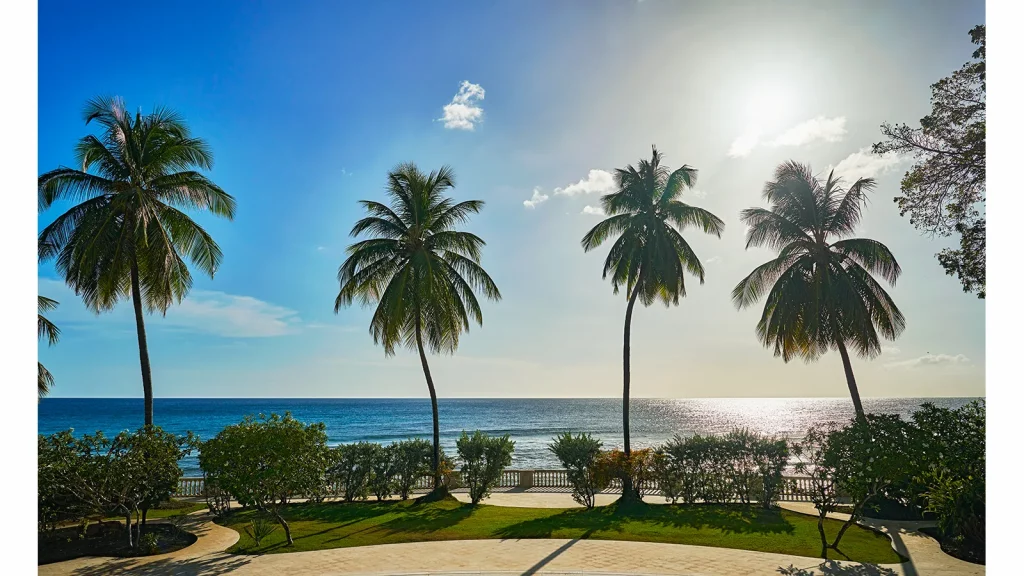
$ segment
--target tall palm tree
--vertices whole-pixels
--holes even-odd
[[[142,307],[164,313],[171,304],[181,301],[193,284],[184,256],[201,271],[213,277],[222,259],[221,251],[210,235],[182,210],[204,210],[232,219],[235,211],[235,199],[195,169],[212,169],[212,155],[206,141],[193,137],[180,115],[161,106],[147,115],[126,113],[124,102],[117,98],[98,98],[87,102],[84,113],[85,123],[98,122],[103,133],[83,137],[75,147],[76,163],[81,169],[61,166],[38,177],[39,206],[41,211],[62,200],[74,204],[41,232],[38,239],[40,260],[56,259],[56,270],[95,313],[111,309],[121,300],[130,297],[134,305],[145,403],[145,425],[153,424],[153,389]]]
[[[48,312],[53,310],[60,304],[54,300],[40,295],[38,298],[37,309],[38,323],[38,336],[41,337],[45,335],[50,346],[54,345],[58,342],[60,334],[59,328],[49,320],[43,316],[43,312]],[[48,393],[55,383],[52,375],[41,362],[38,362],[38,395],[40,399],[48,394]]]
[[[501,300],[498,288],[480,264],[481,249],[486,243],[474,234],[454,229],[483,207],[483,200],[456,202],[443,194],[455,185],[453,172],[447,165],[426,175],[410,162],[398,166],[388,174],[387,191],[391,206],[363,199],[360,203],[369,215],[353,225],[351,236],[356,237],[365,232],[373,237],[352,244],[347,251],[348,257],[338,270],[340,290],[335,302],[335,313],[358,298],[363,306],[377,304],[369,327],[374,343],[383,345],[386,356],[394,355],[396,346],[403,345],[418,352],[431,399],[433,422],[433,482],[435,490],[441,490],[438,406],[434,383],[429,370],[425,348],[435,353],[455,353],[461,332],[469,330],[471,318],[482,326],[482,312],[474,290],[493,300]]]
[[[615,179],[617,190],[602,197],[602,207],[609,217],[598,224],[584,236],[581,243],[585,251],[591,251],[616,234],[618,238],[612,246],[604,263],[603,279],[611,275],[614,294],[625,285],[628,296],[624,328],[623,363],[623,411],[624,453],[630,454],[629,408],[630,386],[630,325],[635,302],[639,299],[647,307],[659,299],[667,306],[679,303],[679,297],[685,297],[684,270],[704,281],[704,269],[697,256],[680,233],[690,226],[697,226],[704,232],[720,237],[724,226],[723,221],[708,211],[682,202],[679,198],[685,189],[694,186],[698,170],[686,165],[672,172],[661,164],[662,156],[653,146],[651,160],[640,160],[638,165],[616,170]],[[633,496],[628,480],[623,487],[623,496]]]
[[[758,338],[786,362],[798,355],[810,363],[832,348],[838,350],[842,359],[849,390],[858,419],[864,419],[864,413],[847,349],[852,347],[861,357],[873,357],[880,353],[880,335],[890,340],[896,339],[905,327],[904,317],[888,294],[871,274],[878,274],[893,286],[902,271],[889,249],[877,240],[850,237],[860,221],[867,194],[875,185],[872,178],[860,178],[844,190],[842,180],[830,172],[824,183],[814,176],[809,166],[790,161],[777,167],[773,180],[765,184],[763,196],[770,204],[770,209],[751,208],[741,212],[741,218],[748,226],[746,247],[764,246],[778,251],[778,256],[758,267],[735,287],[732,294],[735,305],[740,308],[754,304],[767,292],[767,299],[757,330]]]

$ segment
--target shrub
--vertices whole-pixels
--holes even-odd
[[[629,483],[633,489],[633,494],[623,493],[623,497],[642,499],[645,494],[652,492],[655,488],[655,463],[656,455],[654,450],[648,448],[632,450],[628,456],[622,451],[617,449],[601,452],[595,463],[595,473],[598,483],[606,486],[617,480],[623,488]]]
[[[601,451],[602,441],[591,437],[588,433],[575,436],[567,432],[554,438],[548,448],[559,460],[567,472],[567,476],[572,490],[572,497],[576,502],[589,508],[593,508],[595,504],[595,495],[607,486],[598,481],[595,471],[595,464]]]
[[[369,489],[377,498],[379,502],[391,496],[395,490],[396,460],[396,445],[392,444],[385,447],[378,445],[372,452],[370,459],[371,472],[369,482]]]
[[[655,471],[662,493],[666,500],[675,503],[680,500],[687,504],[693,504],[702,492],[702,462],[703,456],[697,445],[698,441],[682,438],[678,434],[656,450],[660,455],[655,464]]]
[[[783,487],[783,472],[789,461],[790,451],[789,443],[783,438],[769,437],[760,437],[754,446],[753,456],[755,465],[758,471],[760,488],[758,498],[763,508],[769,508],[777,502]]]
[[[138,548],[139,542],[133,535],[140,533],[148,508],[170,499],[182,474],[176,462],[192,450],[196,438],[190,433],[182,437],[167,433],[159,428],[150,426],[131,432],[124,431],[110,439],[100,433],[75,438],[71,429],[48,436],[39,436],[39,525],[41,530],[52,528],[55,523],[83,518],[92,515],[124,517],[129,547]],[[133,516],[137,522],[133,528]]]
[[[373,463],[382,447],[378,444],[366,442],[359,442],[350,444],[337,446],[333,450],[333,462],[328,471],[328,478],[337,483],[346,502],[351,502],[357,499],[366,499],[370,492],[370,480],[372,475]]]
[[[431,472],[433,449],[431,442],[423,439],[409,439],[394,443],[394,475],[397,492],[404,501],[409,497],[418,480]]]
[[[500,437],[491,437],[477,429],[471,437],[464,430],[456,445],[458,454],[462,462],[462,479],[468,487],[471,500],[473,504],[488,496],[492,488],[499,483],[504,469],[511,464],[514,445],[508,434]]]
[[[147,533],[140,537],[139,542],[139,548],[143,554],[149,555],[150,554],[154,554],[159,551],[159,541],[157,535],[152,533]]]
[[[810,476],[810,488],[801,489],[804,496],[808,497],[818,511],[818,519],[817,526],[821,543],[821,556],[825,559],[829,546],[823,525],[827,514],[835,511],[838,505],[838,493],[835,480],[836,461],[837,451],[831,449],[830,445],[834,432],[839,428],[833,423],[823,423],[811,427],[802,440],[794,445],[793,450],[798,459],[795,467],[798,472]]]
[[[761,481],[760,474],[754,454],[761,437],[745,429],[738,429],[728,433],[718,445],[729,471],[727,476],[731,485],[734,497],[739,499],[741,503],[747,505],[753,500],[757,498],[761,490]]]
[[[329,455],[323,423],[304,425],[287,414],[283,418],[273,413],[269,418],[260,415],[259,420],[248,415],[241,423],[226,427],[213,438],[202,444],[199,457],[199,464],[209,482],[232,495],[244,506],[252,506],[263,512],[271,514],[284,529],[288,543],[293,544],[289,526],[279,512],[279,508],[290,498],[303,494],[319,479],[325,478]]]

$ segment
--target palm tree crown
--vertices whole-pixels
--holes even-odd
[[[617,190],[602,197],[602,207],[610,217],[599,223],[585,235],[581,243],[586,252],[599,246],[610,237],[617,234],[618,238],[612,246],[604,263],[603,278],[611,277],[615,294],[623,284],[629,294],[636,288],[641,302],[648,307],[660,298],[665,305],[678,304],[680,297],[685,297],[684,269],[704,281],[704,268],[695,253],[680,233],[690,226],[697,226],[704,232],[720,237],[725,222],[706,210],[689,205],[678,199],[686,188],[692,187],[696,181],[697,170],[686,165],[672,172],[661,164],[662,155],[654,147],[651,160],[641,160],[638,165],[616,170],[615,179]]]
[[[45,336],[50,346],[54,345],[58,342],[60,334],[60,329],[42,314],[56,309],[59,303],[52,299],[39,295],[37,298],[38,320],[37,324],[38,338]],[[38,362],[38,394],[40,398],[48,394],[48,393],[55,383],[52,375],[41,362]]]
[[[388,175],[387,191],[391,206],[365,200],[360,202],[369,215],[357,222],[351,231],[352,237],[367,232],[375,236],[349,246],[348,257],[338,270],[338,278],[341,288],[335,302],[335,313],[357,299],[364,305],[378,304],[369,328],[375,342],[384,346],[386,355],[393,355],[397,344],[414,348],[421,333],[432,352],[452,353],[457,348],[461,332],[468,331],[471,319],[482,325],[482,313],[475,290],[494,300],[501,298],[498,288],[480,264],[481,248],[486,244],[477,235],[453,229],[482,208],[484,201],[472,200],[457,203],[442,194],[454,185],[454,175],[448,166],[426,175],[409,163],[400,165]]]
[[[748,226],[746,247],[763,246],[778,250],[778,256],[756,268],[734,288],[732,296],[738,309],[754,304],[767,292],[766,302],[757,329],[759,340],[787,362],[797,355],[809,363],[831,348],[840,351],[856,413],[862,418],[863,412],[847,350],[848,345],[863,357],[873,357],[880,353],[880,335],[890,340],[896,339],[905,327],[904,317],[891,298],[872,275],[877,274],[894,285],[902,270],[885,244],[867,238],[850,238],[861,218],[867,192],[875,186],[872,178],[860,178],[845,190],[841,179],[831,172],[823,183],[815,177],[808,166],[788,161],[778,167],[772,180],[765,184],[763,196],[770,204],[770,209],[752,208],[742,211],[741,218]]]
[[[120,98],[99,98],[88,102],[84,114],[86,123],[97,122],[103,129],[102,136],[87,135],[75,146],[76,162],[81,168],[60,167],[39,176],[39,207],[41,211],[62,200],[76,203],[39,234],[39,251],[41,260],[56,259],[56,269],[89,307],[97,311],[112,309],[120,299],[131,297],[130,268],[138,266],[143,299],[148,309],[164,311],[187,294],[193,281],[182,255],[187,256],[195,267],[212,276],[222,260],[221,251],[210,235],[182,211],[186,209],[208,210],[219,216],[234,218],[235,200],[194,168],[211,169],[213,157],[206,142],[192,136],[180,116],[165,108],[158,108],[148,115],[127,113]]]

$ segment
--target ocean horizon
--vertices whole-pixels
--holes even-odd
[[[432,438],[430,398],[155,398],[154,422],[167,431],[180,434],[191,431],[204,440],[213,437],[225,426],[238,423],[244,416],[288,412],[304,423],[324,422],[329,445],[361,441],[388,443],[408,438]],[[622,446],[621,398],[438,398],[441,444],[447,453],[455,455],[455,442],[462,431],[480,430],[491,435],[509,434],[516,444],[511,469],[559,469],[559,463],[546,447],[555,435],[565,432],[587,432],[603,441],[606,448]],[[737,427],[798,440],[813,423],[829,421],[843,422],[855,416],[850,398],[700,398],[674,399],[632,398],[630,406],[631,438],[633,447],[656,446],[675,435],[720,434]],[[73,428],[75,436],[100,431],[109,437],[123,430],[135,430],[143,425],[143,398],[44,398],[38,405],[38,434],[47,434]],[[936,397],[932,398],[862,398],[865,411],[909,416],[924,402],[954,409],[978,398],[970,397]],[[185,476],[201,476],[196,452],[180,461]]]

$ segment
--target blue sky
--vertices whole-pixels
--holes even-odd
[[[633,322],[633,395],[650,397],[845,396],[846,388],[839,356],[786,364],[758,344],[753,331],[761,308],[736,311],[728,298],[732,286],[771,253],[745,249],[738,210],[762,204],[759,191],[778,163],[791,159],[879,181],[859,234],[886,242],[905,271],[891,294],[907,317],[908,329],[879,359],[853,361],[863,396],[984,396],[984,305],[944,274],[932,256],[951,241],[921,236],[893,205],[906,159],[871,157],[862,150],[879,140],[882,121],[914,123],[929,110],[929,85],[970,59],[969,28],[984,21],[984,2],[690,3],[647,0],[608,2],[404,3],[176,3],[174,13],[156,5],[41,1],[39,8],[39,172],[72,162],[74,143],[89,131],[79,116],[84,102],[95,95],[122,95],[130,107],[172,106],[214,147],[215,165],[210,176],[239,201],[234,222],[196,215],[218,241],[226,257],[215,279],[197,277],[192,295],[165,315],[147,317],[156,396],[423,396],[426,388],[414,353],[386,358],[367,333],[370,310],[356,307],[334,315],[335,279],[361,199],[383,199],[384,176],[397,162],[413,161],[426,170],[451,163],[457,175],[454,197],[485,199],[487,207],[467,227],[487,240],[483,262],[503,292],[503,301],[484,305],[484,327],[470,330],[456,356],[431,359],[440,396],[614,396],[621,393],[621,330],[625,303],[600,276],[603,251],[584,255],[578,240],[600,217],[586,212],[606,189],[605,173],[647,156],[655,143],[673,168],[685,163],[700,170],[696,190],[683,197],[727,221],[721,240],[689,232],[688,238],[708,269],[704,286],[688,278],[688,296],[678,307],[637,309]],[[141,396],[137,346],[129,301],[101,317],[86,311],[46,264],[39,267],[40,293],[62,302],[52,318],[64,330],[60,344],[39,353],[58,381],[52,396]],[[465,81],[469,98],[442,118]],[[57,206],[38,218],[43,226],[66,206]]]

